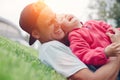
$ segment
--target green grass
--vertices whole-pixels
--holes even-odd
[[[57,74],[54,70],[49,67],[48,67],[41,63],[39,59],[37,58],[38,52],[34,49],[33,48],[24,46],[12,41],[2,37],[0,37],[0,80],[67,80],[64,77],[59,74]]]

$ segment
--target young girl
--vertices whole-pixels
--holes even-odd
[[[84,24],[80,24],[82,23],[78,21],[77,20],[74,16],[70,15],[72,16],[68,16],[68,19],[64,19],[62,23],[62,30],[63,28],[64,32],[69,33],[68,38],[68,39],[70,43],[70,47],[74,54],[81,60],[86,64],[89,65],[93,65],[97,67],[103,65],[107,63],[108,59],[110,56],[114,56],[116,55],[109,46],[111,43],[111,41],[108,35],[110,35],[111,31],[113,34],[114,30],[111,26],[103,21],[99,21],[93,20],[88,21]],[[115,46],[118,47],[120,46]],[[119,35],[118,37],[120,37]]]

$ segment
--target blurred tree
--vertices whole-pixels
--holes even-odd
[[[93,2],[90,2],[89,8],[92,10],[91,14],[89,16],[90,19],[97,19],[104,20],[112,24],[115,24],[115,27],[120,27],[120,0],[93,0]]]
[[[116,1],[120,3],[120,0],[118,0]]]

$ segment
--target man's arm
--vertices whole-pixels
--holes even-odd
[[[118,60],[118,57],[115,62],[115,60],[109,62],[105,65],[98,69],[97,71],[93,72],[92,72],[88,69],[83,69],[77,72],[68,78],[71,80],[110,80],[112,78],[116,78],[119,70],[120,64],[120,56]]]

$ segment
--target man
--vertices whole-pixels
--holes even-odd
[[[40,49],[40,54],[39,58],[40,58],[42,62],[56,70],[57,72],[61,74],[67,78],[71,80],[115,80],[119,71],[120,63],[120,56],[118,53],[118,55],[114,60],[110,60],[107,64],[98,69],[97,71],[93,72],[88,69],[86,65],[79,60],[76,56],[74,56],[69,48],[62,43],[66,43],[66,39],[64,31],[62,30],[60,25],[58,22],[59,18],[60,20],[66,16],[62,15],[64,16],[58,16],[43,2],[41,1],[37,2],[27,5],[22,12],[20,18],[20,24],[21,28],[30,34],[30,41],[29,43],[30,45],[34,43],[36,41],[34,40],[39,40],[42,44],[41,48]],[[115,48],[111,43],[110,47],[112,47],[112,49],[116,49]],[[116,34],[120,33],[120,32],[116,31],[115,30],[115,34]],[[112,35],[111,38],[115,38],[112,36],[116,36],[117,35]],[[116,43],[113,45],[117,45],[117,40]]]

